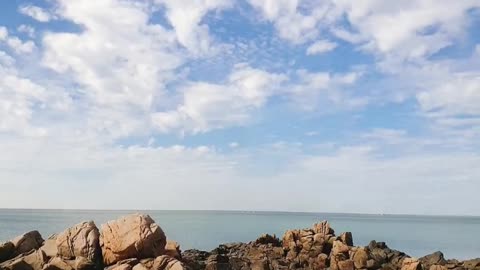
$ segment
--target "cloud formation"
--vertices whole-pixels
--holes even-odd
[[[14,10],[15,20],[7,21],[0,15],[0,153],[0,182],[0,204],[5,207],[207,209],[231,209],[433,214],[480,214],[474,192],[480,188],[480,173],[475,166],[480,160],[480,41],[474,33],[480,22],[474,18],[480,7],[479,1],[465,0],[438,3],[426,0],[390,3],[374,0],[365,1],[269,0],[254,1],[204,0],[187,1],[79,0],[55,0],[35,3],[20,3]],[[133,190],[141,194],[134,203],[124,200]],[[97,199],[85,203],[84,197]],[[104,193],[108,189],[115,197]]]

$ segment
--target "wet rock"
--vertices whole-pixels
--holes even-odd
[[[153,220],[150,216],[146,215],[134,214],[136,215],[129,215],[102,225],[101,230],[100,243],[102,251],[103,259],[105,265],[110,265],[122,260],[130,258],[151,258],[156,257],[165,253],[166,237],[163,231]]]

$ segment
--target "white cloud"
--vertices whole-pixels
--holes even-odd
[[[363,106],[367,104],[368,100],[363,97],[355,97],[347,88],[355,83],[362,74],[358,72],[353,72],[342,74],[332,74],[328,72],[310,72],[306,70],[298,70],[296,73],[297,80],[294,81],[289,85],[285,87],[292,100],[304,110],[310,111],[317,110],[331,113],[335,111],[335,108],[354,108]]]
[[[365,42],[364,49],[380,54],[388,55],[400,59],[413,60],[430,55],[445,47],[449,46],[464,33],[468,20],[467,12],[473,8],[480,7],[480,3],[476,0],[446,1],[441,4],[435,1],[426,0],[416,1],[399,1],[393,4],[378,0],[356,1],[334,0],[335,5],[345,12],[350,23],[355,31],[352,35],[360,35]],[[344,29],[342,33],[348,33]]]
[[[26,41],[23,41],[17,37],[9,34],[7,28],[2,26],[1,28],[0,26],[0,42],[2,41],[4,42],[13,50],[18,54],[20,54],[31,53],[36,47],[34,42],[30,40]]]
[[[124,1],[59,1],[59,8],[57,12],[62,18],[83,26],[84,30],[80,33],[47,33],[43,39],[43,65],[69,78],[81,88],[81,96],[89,109],[85,113],[87,120],[87,128],[94,132],[104,133],[116,137],[146,132],[149,128],[149,117],[155,98],[163,96],[165,83],[175,77],[174,70],[184,61],[176,46],[174,33],[157,24],[150,23],[150,11],[147,5]]]
[[[170,23],[174,28],[178,42],[188,49],[193,55],[198,56],[212,53],[215,48],[213,48],[212,39],[209,34],[209,29],[207,24],[201,22],[203,17],[209,12],[217,10],[218,11],[230,7],[233,3],[229,0],[157,0],[157,2],[165,5],[167,10],[166,12],[166,16]]]
[[[423,154],[414,154],[385,159],[378,158],[375,147],[367,147],[360,145],[336,148],[330,153],[313,153],[305,155],[298,152],[298,145],[284,145],[281,149],[265,146],[246,152],[225,155],[204,146],[189,148],[184,146],[158,147],[109,147],[79,143],[71,144],[59,139],[47,148],[45,140],[33,139],[26,141],[5,140],[0,143],[0,151],[11,155],[0,155],[0,186],[0,204],[5,207],[81,208],[122,209],[224,209],[335,212],[437,214],[479,214],[477,193],[479,186],[480,169],[476,165],[480,160],[478,155],[465,153]],[[292,182],[299,188],[302,199],[292,199]],[[133,193],[142,194],[134,200],[124,200]],[[278,167],[273,166],[272,159],[282,165]],[[271,190],[275,190],[265,197],[265,190]],[[249,194],[249,200],[245,200],[245,194]],[[339,200],[339,194],[347,199]],[[163,196],[157,196],[160,189]],[[57,196],[44,196],[53,193]]]
[[[248,0],[249,4],[261,13],[263,18],[273,23],[280,37],[290,41],[296,44],[303,43],[310,40],[314,40],[319,35],[320,30],[337,19],[334,7],[329,1],[299,1],[283,0],[279,1],[273,0]]]
[[[439,116],[474,115],[480,117],[480,73],[466,74],[459,73],[452,76],[451,75],[448,81],[445,81],[428,91],[420,92],[417,97],[421,107],[425,112]]]
[[[182,132],[193,133],[204,132],[214,129],[227,127],[237,125],[243,125],[249,122],[254,111],[262,107],[272,95],[282,81],[286,79],[283,75],[273,74],[244,65],[237,65],[229,76],[227,80],[224,84],[216,84],[201,82],[193,82],[189,83],[181,90],[183,97],[182,103],[173,111],[161,112],[156,113],[152,116],[153,120],[157,127],[161,132],[168,132],[172,130],[178,130]]]
[[[5,40],[8,36],[8,31],[6,27],[2,26],[0,26],[0,40]]]
[[[326,40],[320,40],[315,42],[307,48],[307,55],[312,55],[325,53],[333,50],[337,47],[337,43]]]
[[[34,111],[33,107],[43,104],[47,101],[47,94],[45,89],[26,78],[20,77],[15,68],[9,67],[10,62],[5,65],[0,64],[0,132],[13,132],[22,135],[34,136],[38,135],[42,135],[46,132],[42,128],[32,126],[30,122],[33,116]]]
[[[32,5],[24,5],[19,8],[19,12],[27,16],[29,16],[36,20],[40,22],[47,22],[53,19],[55,17],[54,16],[40,7]]]
[[[17,31],[23,33],[27,34],[30,38],[33,38],[35,35],[35,28],[29,25],[22,24],[17,27]]]

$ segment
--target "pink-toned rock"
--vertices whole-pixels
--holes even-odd
[[[402,265],[401,270],[421,270],[423,269],[421,264],[419,260],[416,258],[405,258],[402,263]]]
[[[322,222],[314,224],[313,229],[315,234],[316,233],[323,234],[323,235],[334,234],[334,230],[331,228],[329,223],[327,222],[329,221],[322,221]]]
[[[163,255],[158,257],[154,259],[152,270],[183,270],[185,269],[182,263],[179,261],[171,257],[166,255]]]
[[[77,257],[83,257],[88,259],[94,262],[99,258],[101,252],[99,242],[99,232],[93,221],[83,222],[65,230],[65,231],[59,234],[56,239],[57,253],[60,257],[67,259],[74,259]]]
[[[156,257],[165,253],[166,237],[162,229],[155,223],[151,217],[147,215],[134,214],[106,223],[101,226],[100,245],[102,250],[103,260],[105,265],[110,265],[122,260],[130,258],[151,258]]]
[[[165,255],[176,258],[177,259],[181,259],[181,251],[180,246],[176,241],[168,240],[166,245],[165,248]]]

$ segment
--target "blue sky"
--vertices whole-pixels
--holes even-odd
[[[394,4],[378,0],[353,1],[335,0],[99,0],[95,1],[40,0],[36,1],[3,1],[0,10],[0,152],[0,202],[0,207],[53,208],[173,209],[219,209],[383,213],[480,215],[478,192],[480,188],[480,91],[480,1],[399,1]],[[135,200],[124,200],[134,192]]]

